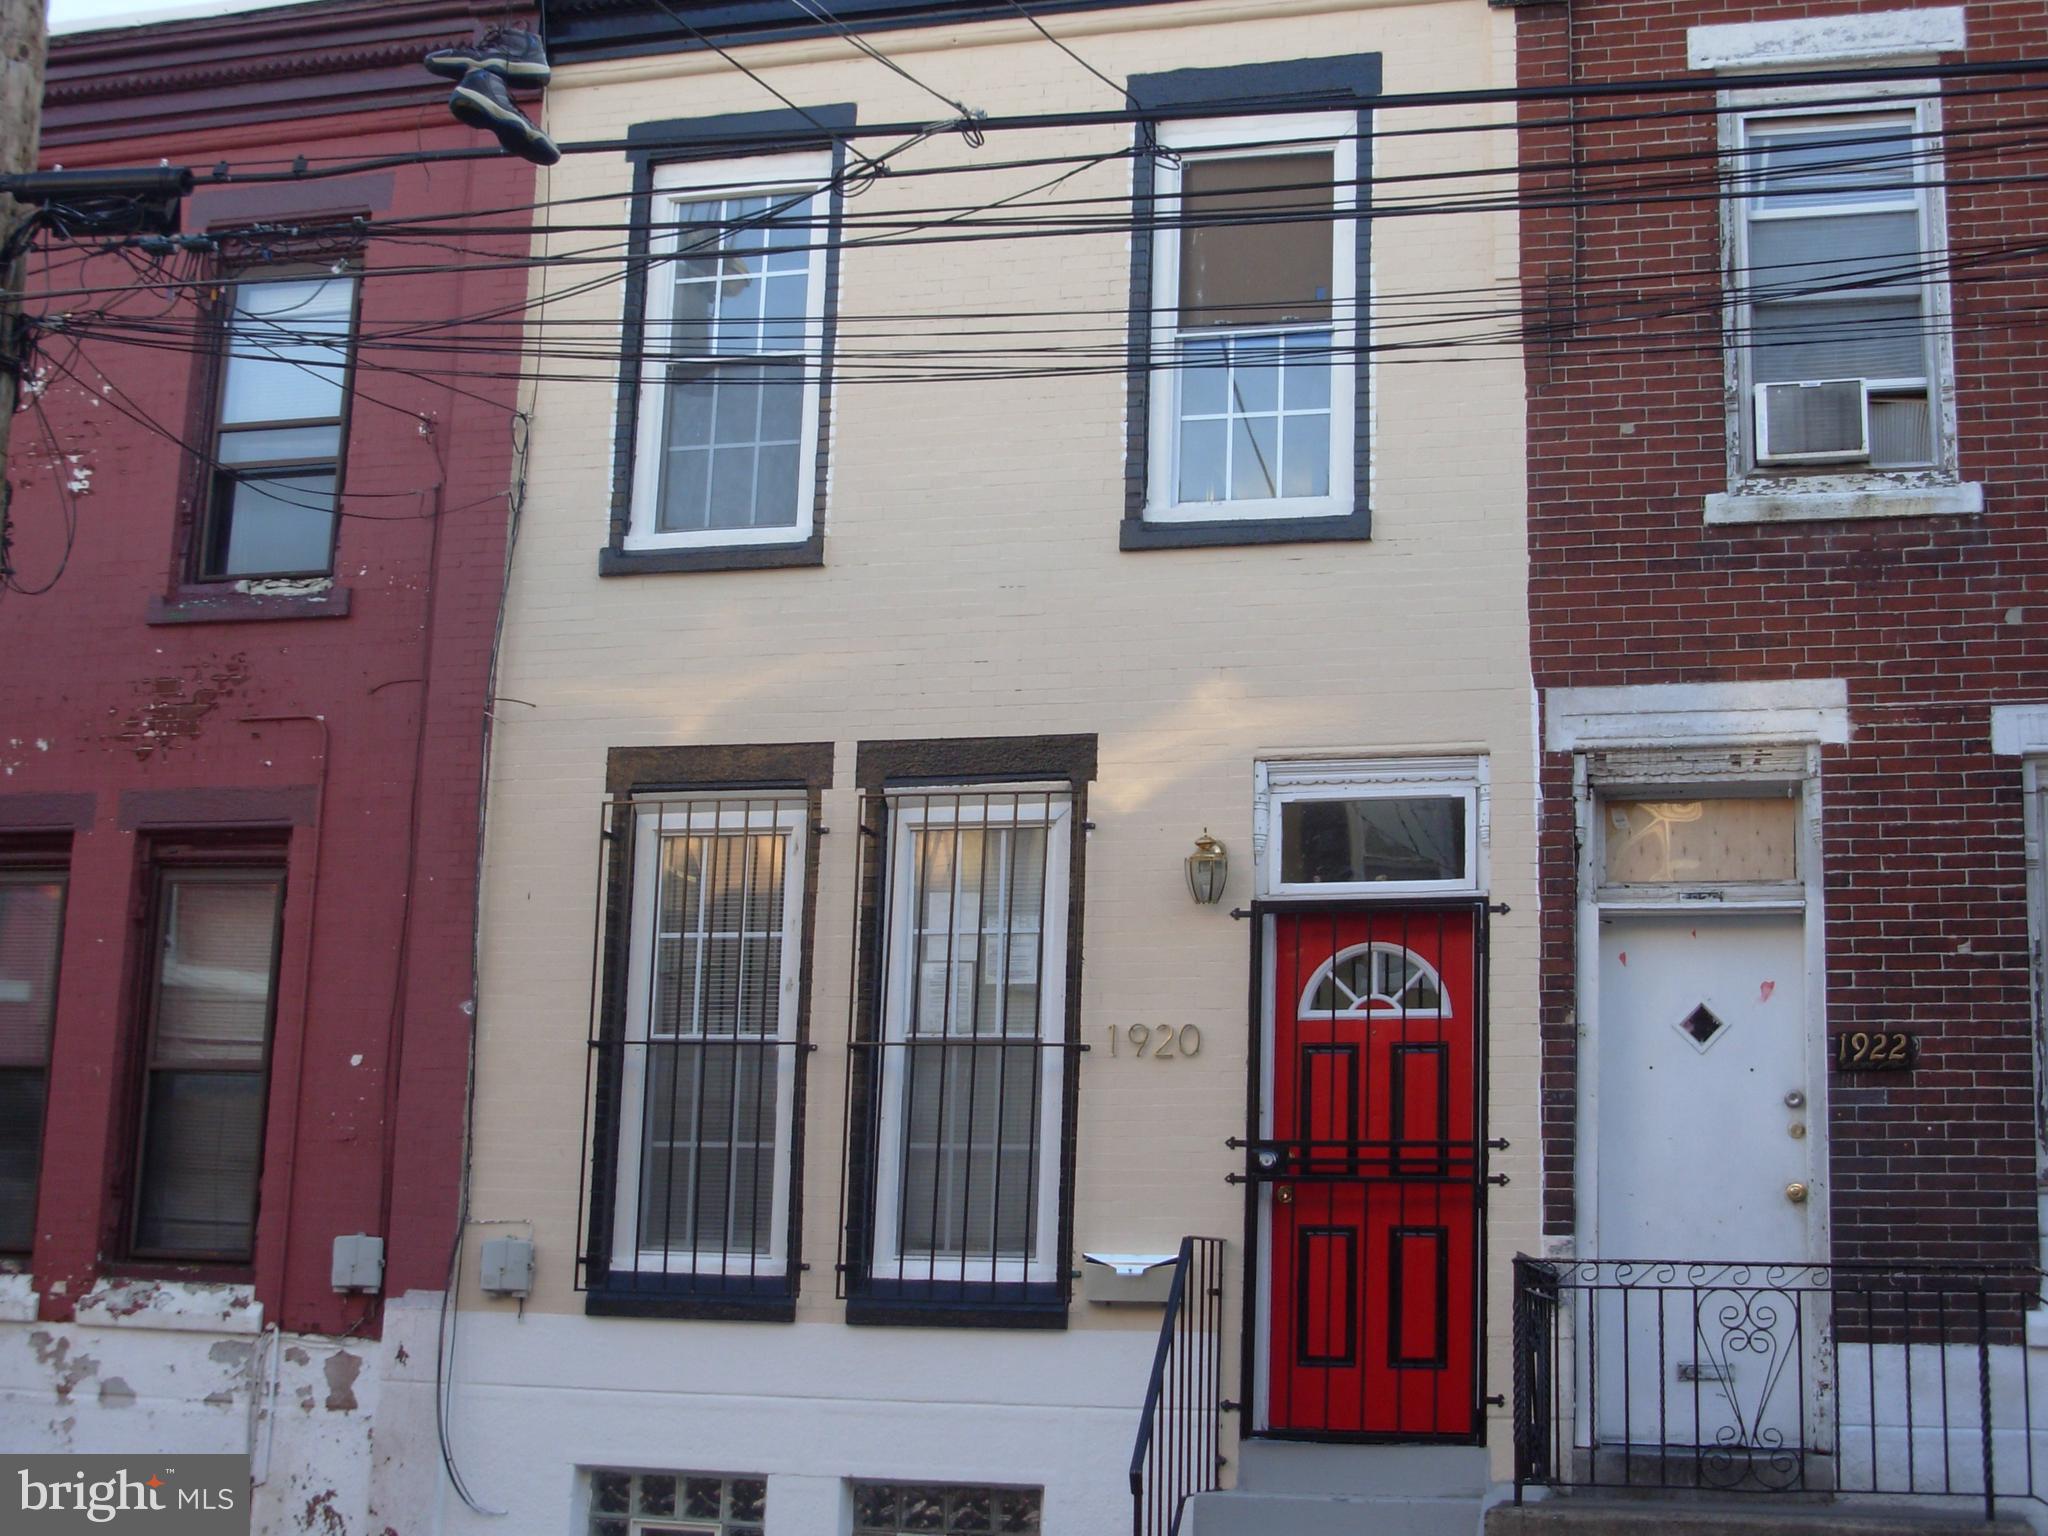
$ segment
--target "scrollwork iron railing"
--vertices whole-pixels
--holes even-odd
[[[2035,1424],[2036,1370],[2025,1342],[2025,1314],[2041,1305],[2042,1274],[2036,1269],[1927,1265],[1536,1259],[1518,1255],[1514,1265],[1513,1415],[1517,1498],[1525,1488],[1683,1488],[1735,1494],[1939,1495],[1980,1500],[1988,1520],[2002,1497],[2048,1501],[2048,1422]]]
[[[1189,1235],[1181,1243],[1129,1468],[1133,1509],[1132,1536],[1178,1536],[1188,1498],[1217,1487],[1221,1468],[1223,1240]]]

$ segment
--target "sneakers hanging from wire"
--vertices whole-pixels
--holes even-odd
[[[531,30],[516,26],[495,26],[471,44],[442,47],[427,54],[423,63],[430,72],[457,81],[474,70],[483,69],[499,75],[514,90],[537,90],[545,88],[551,79],[551,69],[541,38]]]
[[[486,66],[467,71],[450,96],[450,108],[457,119],[470,126],[491,131],[507,150],[539,165],[553,165],[561,159],[560,150],[546,132],[528,118],[512,103],[504,77]]]

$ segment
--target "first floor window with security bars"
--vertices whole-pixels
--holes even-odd
[[[803,797],[754,796],[640,800],[619,830],[630,839],[630,900],[621,1028],[599,1042],[603,1073],[616,1088],[616,1146],[610,1267],[613,1277],[691,1277],[715,1290],[744,1290],[753,1282],[785,1282],[792,1171],[792,1118],[798,1050],[796,1010],[807,810]]]
[[[855,1054],[867,1057],[870,1247],[866,1277],[903,1295],[964,1296],[980,1285],[1051,1283],[1058,1279],[1066,1025],[1065,979],[1072,799],[1065,787],[913,791],[888,795],[886,849],[877,914],[882,922],[877,1028]]]

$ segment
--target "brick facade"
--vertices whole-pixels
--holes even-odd
[[[2038,598],[2048,565],[2042,333],[2031,314],[2048,296],[2048,276],[2025,260],[1973,272],[1972,258],[2040,236],[2048,216],[2028,180],[2048,169],[2048,154],[2031,132],[2041,108],[2022,76],[1951,80],[1944,99],[1961,479],[1983,484],[1982,515],[1709,527],[1702,500],[1728,487],[1716,198],[1635,183],[1693,180],[1717,144],[1711,96],[1613,96],[1582,101],[1575,132],[1559,102],[1530,102],[1524,116],[1524,295],[1531,329],[1528,359],[1532,656],[1537,688],[1835,677],[1848,682],[1851,741],[1823,755],[1828,1030],[1913,1027],[1925,1050],[1911,1074],[1829,1079],[1831,1205],[1836,1258],[2034,1262],[2036,1254],[2036,1098],[2020,765],[1990,753],[1988,710],[1995,703],[2039,698],[2048,682],[2048,612]],[[1688,26],[1889,9],[1884,5],[1579,3],[1520,11],[1520,78],[1527,87],[1684,76]],[[1561,1237],[1574,1229],[1576,874],[1571,756],[1552,751],[1542,762],[1542,990],[1545,1231]],[[2048,16],[2034,3],[1967,5],[1968,62],[2038,57],[2048,48]]]

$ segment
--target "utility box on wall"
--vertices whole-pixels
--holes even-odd
[[[1168,1300],[1176,1268],[1177,1253],[1149,1254],[1088,1253],[1083,1255],[1082,1290],[1085,1301],[1103,1304],[1164,1305]]]
[[[382,1237],[358,1234],[336,1236],[333,1245],[331,1275],[332,1289],[344,1292],[375,1292],[381,1288],[384,1265],[384,1243]]]
[[[479,1284],[485,1292],[496,1295],[524,1297],[530,1294],[533,1279],[534,1245],[531,1239],[507,1236],[488,1239],[481,1246]]]

